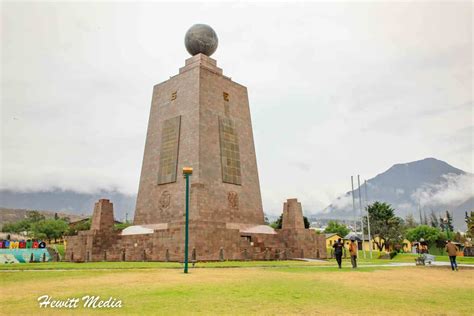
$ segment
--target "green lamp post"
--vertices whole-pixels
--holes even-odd
[[[184,273],[188,273],[188,254],[189,232],[189,178],[192,174],[193,170],[191,167],[184,167],[183,170],[183,175],[186,181],[185,182],[186,187],[185,194],[185,200],[186,198],[185,205],[185,240],[184,261]]]

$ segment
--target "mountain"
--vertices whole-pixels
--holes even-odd
[[[2,226],[3,228],[3,224],[16,222],[27,218],[27,215],[30,210],[24,209],[14,209],[0,208],[0,230]],[[65,218],[65,217],[69,218],[70,222],[74,222],[86,218],[83,216],[70,214],[70,213],[57,212],[53,211],[39,211],[40,214],[44,215],[46,219],[54,218],[56,213],[60,218]]]
[[[454,167],[445,162],[432,158],[427,158],[422,160],[401,164],[396,164],[384,172],[367,181],[367,193],[368,203],[379,201],[390,203],[398,216],[404,217],[412,213],[417,220],[426,213],[427,218],[433,212],[444,217],[444,211],[448,210],[453,213],[454,225],[458,230],[465,230],[464,217],[464,212],[473,210],[474,202],[474,190],[473,192],[474,175]],[[322,218],[334,218],[345,219],[353,217],[352,198],[351,190],[335,200],[318,215]],[[359,187],[354,192],[357,213],[359,214]],[[361,191],[362,203],[364,206],[366,193],[365,186],[361,184]]]
[[[95,193],[81,193],[65,190],[56,190],[41,192],[20,192],[8,190],[0,190],[0,207],[7,208],[37,210],[46,210],[63,211],[64,213],[80,215],[88,215],[92,214],[95,202],[102,198],[110,199],[114,206],[115,219],[124,220],[127,212],[129,220],[133,218],[136,200],[135,196],[126,195],[116,191],[102,191]]]
[[[448,209],[453,213],[455,227],[460,230],[465,230],[464,212],[474,210],[474,175],[463,171],[433,157],[421,160],[402,164],[396,164],[384,172],[367,181],[367,190],[368,202],[381,201],[391,204],[396,210],[397,215],[403,217],[412,213],[418,221],[420,214],[429,216],[432,210],[439,215],[444,216],[443,212]],[[7,190],[0,190],[0,207],[7,208],[62,211],[66,213],[80,215],[89,215],[93,212],[94,203],[101,198],[110,199],[114,204],[115,218],[123,221],[128,213],[128,220],[133,219],[136,200],[136,196],[126,195],[116,191],[102,191],[95,193],[80,193],[72,191],[56,190],[44,192],[19,192]],[[321,212],[309,216],[320,219],[338,219],[351,220],[353,216],[351,190],[339,197]],[[365,205],[365,187],[362,185],[361,196],[363,205]],[[359,204],[358,199],[359,189],[354,189],[357,210]]]

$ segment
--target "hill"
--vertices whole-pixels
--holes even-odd
[[[4,223],[9,223],[16,222],[23,219],[27,218],[27,212],[32,210],[24,209],[16,209],[0,208],[0,230]],[[72,222],[80,220],[86,217],[85,216],[77,215],[63,212],[49,211],[39,210],[38,212],[43,215],[47,218],[54,218],[56,212],[61,219],[67,217]]]
[[[473,175],[434,158],[427,158],[422,160],[400,164],[396,164],[384,172],[367,181],[367,192],[368,202],[381,201],[391,204],[396,210],[397,215],[403,217],[409,214],[413,214],[417,220],[425,214],[429,215],[432,211],[440,215],[446,210],[453,212],[454,225],[457,229],[465,230],[464,212],[472,210],[474,203],[474,194],[472,187],[474,180]],[[353,217],[352,200],[352,191],[349,191],[335,200],[318,215],[323,218],[336,218],[345,219]],[[359,215],[358,206],[359,187],[354,190],[357,212]],[[361,197],[365,206],[365,187],[362,185]]]
[[[72,191],[61,190],[57,190],[41,192],[19,192],[8,190],[0,190],[0,207],[12,209],[47,210],[53,210],[54,213],[60,211],[67,214],[82,215],[84,216],[92,214],[95,202],[102,198],[110,199],[114,205],[114,211],[116,219],[121,220],[125,219],[128,212],[128,219],[133,218],[136,200],[135,196],[126,195],[116,191],[102,191],[95,193],[80,193]]]

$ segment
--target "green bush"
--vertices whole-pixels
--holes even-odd
[[[324,233],[335,233],[342,237],[346,236],[350,231],[345,224],[340,224],[336,221],[329,221],[327,226],[325,230],[324,229]]]
[[[133,224],[129,223],[125,222],[126,223],[114,224],[114,229],[117,230],[122,230],[132,225]]]
[[[56,242],[56,239],[61,238],[65,234],[68,229],[68,224],[64,221],[60,219],[57,220],[53,219],[48,219],[44,220],[41,220],[32,224],[30,228],[34,238],[48,239],[49,243],[53,238]]]
[[[420,225],[415,228],[407,230],[406,234],[406,238],[412,242],[415,241],[419,241],[423,239],[430,245],[432,245],[440,236],[440,231],[438,228],[434,228],[426,225]]]

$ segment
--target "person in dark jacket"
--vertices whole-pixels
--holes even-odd
[[[449,240],[448,239],[446,245],[445,249],[447,252],[449,256],[452,270],[454,271],[456,270],[457,272],[458,269],[456,261],[457,252],[459,251],[458,247]]]
[[[339,269],[341,269],[342,260],[343,250],[344,246],[341,240],[341,238],[339,238],[337,242],[333,245],[335,257],[338,264]]]

